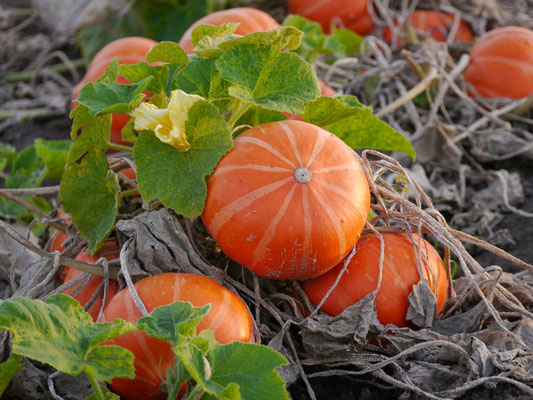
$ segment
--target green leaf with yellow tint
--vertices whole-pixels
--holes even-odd
[[[146,91],[153,93],[160,93],[164,92],[167,84],[169,72],[168,66],[151,66],[145,62],[140,62],[136,64],[124,64],[119,66],[119,74],[129,81],[134,83],[139,82],[148,77],[153,77],[146,87]]]
[[[146,57],[147,61],[152,63],[157,62],[162,62],[170,64],[181,64],[185,65],[189,63],[188,57],[184,49],[178,44],[173,42],[167,41],[162,41],[154,46],[147,54]]]
[[[233,84],[229,89],[229,94],[247,103],[255,104],[271,110],[296,114],[302,113],[305,109],[305,104],[316,99],[320,94],[320,88],[314,71],[311,65],[302,60],[299,56],[293,53],[284,53],[272,46],[252,44],[242,44],[227,51],[216,61],[216,65],[223,78]]]
[[[112,323],[94,323],[91,316],[85,312],[79,303],[68,295],[57,294],[47,298],[46,302],[20,297],[14,297],[3,301],[0,305],[0,329],[5,329],[13,333],[12,348],[13,353],[47,364],[69,375],[76,376],[84,372],[100,381],[110,382],[114,377],[134,377],[133,354],[125,349],[117,346],[101,345],[106,341],[136,330],[134,325],[118,320]]]
[[[383,121],[374,116],[370,107],[364,106],[353,96],[342,96],[338,98],[321,97],[317,100],[308,104],[302,118],[306,121],[321,127],[341,138],[347,145],[355,149],[373,149],[385,151],[399,151],[407,154],[414,159],[416,155],[414,150],[407,138]]]

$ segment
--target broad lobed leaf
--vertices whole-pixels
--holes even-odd
[[[13,353],[18,354],[48,364],[61,371],[73,376],[76,376],[83,372],[90,374],[100,381],[110,382],[114,377],[134,377],[133,354],[117,346],[100,346],[101,343],[130,332],[136,329],[132,324],[118,320],[112,323],[93,323],[92,318],[75,299],[63,294],[56,294],[48,298],[45,302],[19,297],[11,298],[0,303],[0,329],[6,329],[13,333]]]
[[[197,101],[188,112],[188,118],[185,124],[185,130],[186,138],[191,147],[187,152],[181,152],[169,145],[160,141],[151,131],[142,131],[139,136],[134,147],[133,156],[137,166],[137,180],[142,197],[147,201],[157,198],[167,207],[174,209],[179,214],[190,217],[199,215],[203,210],[207,192],[205,179],[214,169],[218,162],[233,146],[229,125],[222,117],[216,107],[205,101]]]
[[[320,95],[320,87],[312,66],[293,53],[283,53],[271,46],[258,44],[241,44],[227,51],[216,61],[216,65],[223,78],[233,84],[229,89],[229,94],[247,103],[255,104],[276,111],[298,114],[304,111],[306,103],[315,99]]]
[[[362,105],[353,96],[346,96],[339,98],[321,97],[317,100],[306,105],[306,110],[302,117],[305,121],[321,127],[341,138],[347,145],[355,149],[362,149],[366,148],[389,151],[398,151],[403,152],[415,159],[415,152],[407,138],[387,124],[373,115],[370,108]]]
[[[176,302],[166,306],[161,306],[151,312],[149,316],[140,318],[137,323],[137,327],[149,335],[166,341],[177,346],[180,342],[180,337],[186,335],[191,336],[196,334],[197,325],[203,320],[210,310],[210,304],[200,308],[194,307],[189,302]]]

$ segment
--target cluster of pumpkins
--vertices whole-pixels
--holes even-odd
[[[424,239],[415,235],[385,233],[360,237],[369,212],[371,196],[367,179],[359,161],[350,148],[334,135],[316,126],[293,119],[255,126],[238,136],[233,149],[221,160],[208,182],[208,196],[202,219],[206,227],[226,255],[259,275],[273,279],[303,279],[303,286],[310,299],[329,315],[335,316],[380,286],[376,299],[378,318],[383,325],[411,326],[406,316],[411,290],[423,277],[435,294],[437,315],[444,306],[448,290],[447,272],[437,251]],[[493,30],[480,37],[472,47],[471,59],[464,76],[480,96],[519,98],[533,94],[533,31],[519,27],[505,27]],[[208,278],[185,274],[162,274],[138,281],[135,285],[148,310],[176,300],[176,290],[183,295],[179,299],[200,306],[210,302],[214,307],[199,329],[211,328],[220,343],[253,340],[253,320],[244,302],[230,291]],[[168,344],[138,331],[113,340],[117,344],[134,351],[137,379],[115,379],[110,388],[126,398],[146,398],[159,393],[159,386],[173,358]],[[327,33],[333,20],[361,34],[368,34],[374,27],[367,1],[319,1],[290,0],[289,10],[321,23]],[[131,37],[117,40],[104,47],[95,57],[81,82],[73,90],[73,102],[85,84],[99,78],[115,56],[120,64],[132,64],[141,61],[156,42],[147,38]],[[211,14],[198,21],[186,31],[179,43],[189,54],[194,51],[190,33],[199,24],[239,23],[236,33],[240,35],[277,28],[279,24],[268,14],[251,8],[237,8]],[[116,283],[111,282],[101,322],[121,318],[135,323],[140,316],[127,289],[119,292]],[[437,40],[446,40],[448,31],[454,23],[454,16],[430,11],[418,11],[411,16],[411,25],[428,32]],[[118,258],[118,242],[110,241],[93,257],[82,251],[77,259],[94,263],[101,256],[111,259]],[[120,132],[130,118],[127,114],[113,114],[110,141],[125,145]],[[103,279],[94,275],[83,289],[72,294],[85,305],[101,285]],[[472,41],[474,36],[466,23],[460,21],[455,36],[457,40]],[[104,299],[101,295],[88,310],[96,321]],[[51,249],[63,251],[64,234],[55,233]],[[74,279],[80,272],[71,268],[61,277],[66,281]],[[336,92],[322,83],[322,95],[331,96]],[[391,29],[384,29],[383,38],[392,41]],[[330,290],[343,270],[343,275],[334,290]],[[154,365],[153,360],[163,360]],[[127,83],[122,77],[118,82]]]

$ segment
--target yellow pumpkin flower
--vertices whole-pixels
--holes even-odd
[[[148,129],[154,131],[156,136],[163,142],[168,144],[180,151],[188,151],[191,145],[186,141],[185,128],[185,123],[188,117],[188,111],[196,101],[204,99],[200,96],[187,94],[181,90],[175,90],[171,92],[171,98],[167,108],[162,109],[150,103],[144,102],[131,113],[135,120],[134,130],[143,130]]]

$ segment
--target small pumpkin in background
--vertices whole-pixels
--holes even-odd
[[[319,276],[335,266],[350,250],[357,241],[368,215],[370,200],[369,185],[359,161],[351,149],[341,139],[317,126],[301,121],[287,120],[263,124],[252,128],[237,137],[234,148],[224,156],[208,180],[208,194],[202,219],[207,229],[226,255],[259,275],[274,279],[307,279]]]
[[[190,26],[179,41],[180,46],[188,53],[191,54],[194,52],[194,46],[192,42],[192,32],[198,25],[207,24],[218,26],[228,23],[240,23],[235,32],[235,34],[244,35],[255,32],[262,31],[266,31],[280,27],[278,22],[266,12],[257,9],[244,7],[223,10],[212,13],[200,19]]]
[[[533,94],[533,31],[524,27],[508,26],[492,30],[482,35],[473,45],[470,54],[470,62],[464,74],[465,79],[471,84],[480,96],[487,98],[505,97],[515,99],[526,97]]]
[[[368,10],[368,6],[369,0],[353,0],[349,1],[343,0],[289,0],[289,13],[300,15],[306,18],[321,24],[325,33],[330,33],[332,23],[336,23],[337,26],[349,29],[358,34],[362,35],[366,35],[374,29],[375,25]]]
[[[207,329],[213,330],[215,339],[223,345],[236,341],[249,342],[253,341],[253,319],[245,303],[234,293],[206,276],[188,273],[162,273],[142,279],[133,285],[149,312],[158,307],[178,301],[190,302],[195,308],[211,303],[210,311],[197,327],[197,332]],[[134,379],[120,378],[113,379],[110,385],[111,390],[120,395],[122,399],[167,399],[168,395],[160,390],[168,368],[174,365],[174,357],[171,344],[158,338],[150,337],[142,331],[135,331],[112,340],[107,343],[121,346],[133,352],[136,377]],[[107,304],[101,322],[111,322],[118,318],[135,324],[142,315],[135,304],[128,288],[124,288]]]
[[[419,39],[423,40],[430,37],[437,41],[444,42],[446,41],[455,22],[455,18],[454,14],[431,10],[414,10],[406,22],[407,25],[413,27]],[[474,36],[472,31],[468,24],[460,19],[458,27],[453,40],[468,43],[472,42]],[[392,33],[390,27],[387,26],[384,30],[382,36],[385,41],[392,42]],[[398,43],[403,43],[403,39],[398,37]],[[394,22],[396,26],[398,22]]]
[[[72,97],[75,106],[77,105],[75,102],[81,89],[89,82],[94,82],[104,74],[106,69],[114,58],[118,56],[118,64],[135,64],[141,61],[146,61],[145,56],[157,42],[151,39],[140,37],[125,37],[111,42],[102,48],[95,56],[91,62],[82,80],[73,88]],[[121,131],[131,118],[128,114],[114,113],[112,116],[112,122],[110,136],[110,142],[117,144],[129,144],[122,137]],[[116,82],[126,84],[131,83],[119,75]]]
[[[101,257],[105,257],[109,261],[119,258],[120,254],[120,249],[117,240],[109,240],[104,242],[100,250],[92,256],[84,249],[76,256],[76,260],[88,263],[95,264]],[[82,306],[86,305],[92,297],[103,281],[103,277],[96,275],[92,275],[82,289],[73,296]],[[86,310],[92,317],[94,321],[96,321],[103,303],[104,292],[102,290],[91,306]],[[69,267],[65,267],[66,276],[65,277],[65,284],[83,273],[82,271]],[[106,305],[109,303],[113,296],[117,293],[119,288],[117,282],[110,280],[108,292],[106,300]],[[75,290],[85,282],[83,281],[66,290],[62,293],[70,295],[75,292]]]
[[[381,285],[376,295],[376,306],[378,319],[383,325],[393,324],[399,327],[412,326],[406,319],[406,315],[409,305],[408,297],[414,287],[421,279],[417,267],[417,248],[420,238],[420,260],[422,273],[436,297],[436,315],[441,312],[447,297],[447,290],[448,286],[445,266],[437,251],[423,238],[413,235],[413,241],[405,234],[383,233],[382,237],[385,244]],[[322,305],[321,310],[332,317],[337,315],[366,296],[377,288],[379,273],[379,266],[381,250],[381,241],[375,234],[360,238],[356,246],[357,251],[350,260],[347,269],[336,286]],[[309,298],[315,304],[319,304],[327,292],[333,285],[344,266],[344,260],[327,273],[314,279],[305,281],[303,287]]]

